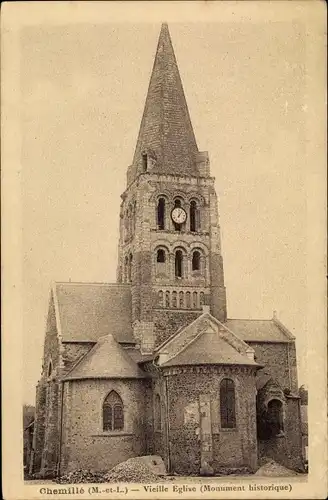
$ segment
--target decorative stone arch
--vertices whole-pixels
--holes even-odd
[[[168,251],[170,254],[172,251],[172,246],[171,242],[163,238],[164,239],[158,239],[152,244],[153,250],[154,251],[161,247],[165,247]]]
[[[185,192],[181,190],[174,190],[171,195],[171,198],[174,206],[174,203],[175,199],[181,199],[182,201],[182,205],[184,208],[187,202],[187,196]]]
[[[191,201],[194,200],[198,202],[199,206],[205,206],[206,204],[204,197],[201,194],[193,192],[191,192],[187,194],[187,196],[186,201],[190,204]]]
[[[263,387],[258,390],[257,397],[257,414],[259,438],[265,440],[280,437],[284,435],[286,408],[286,401],[283,389],[277,381],[271,378]]]
[[[209,250],[208,246],[201,241],[197,240],[190,243],[189,246],[191,252],[194,250],[201,250],[204,256],[208,257],[209,255]]]
[[[157,204],[157,201],[162,197],[166,199],[168,204],[171,204],[172,202],[173,197],[172,192],[166,189],[161,189],[160,191],[156,189],[155,190],[151,195],[150,195],[148,200],[150,203],[154,203]]]
[[[183,240],[176,240],[171,246],[173,254],[177,248],[181,248],[187,255],[189,253],[190,245],[191,244]]]

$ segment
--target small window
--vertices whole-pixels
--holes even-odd
[[[148,157],[147,153],[143,153],[142,156],[142,166],[143,172],[146,172],[147,171]]]
[[[198,251],[194,251],[192,255],[192,271],[199,271],[200,269],[200,252]]]
[[[163,249],[159,249],[157,252],[157,263],[165,263],[165,251]]]
[[[200,292],[200,306],[206,305],[205,304],[205,296],[204,292]]]
[[[185,292],[181,291],[179,293],[179,308],[182,309],[184,308],[184,293]]]
[[[188,292],[186,292],[186,308],[189,309],[191,308],[191,294],[188,290]]]
[[[191,232],[195,232],[197,229],[196,225],[197,213],[197,205],[196,201],[192,200],[190,204],[190,230]]]
[[[109,431],[122,430],[124,427],[124,416],[123,405],[122,401],[120,397],[116,391],[111,391],[105,399],[103,405],[103,431]]]
[[[161,289],[158,293],[158,307],[161,307],[162,309],[163,305],[163,301],[164,295],[162,290]]]
[[[158,201],[157,210],[157,225],[159,230],[164,230],[165,228],[165,200],[164,198],[160,198]]]
[[[183,275],[183,255],[181,250],[177,250],[175,254],[175,277],[177,278],[181,278]]]
[[[175,308],[177,307],[177,293],[178,292],[174,291],[172,293],[172,307]]]
[[[170,293],[171,292],[167,291],[165,293],[165,306],[166,308],[170,308]]]
[[[235,403],[235,393],[234,382],[230,379],[225,378],[221,381],[220,388],[220,404],[221,426],[223,428],[236,428]]]
[[[193,292],[193,308],[196,309],[198,308],[198,296],[197,292]]]
[[[53,367],[52,366],[52,362],[50,359],[48,367],[48,377],[49,377],[51,376]]]

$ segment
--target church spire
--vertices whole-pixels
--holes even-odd
[[[167,23],[163,23],[161,28],[151,77],[133,161],[134,176],[147,169],[154,172],[181,175],[199,175],[196,161],[198,150],[189,114],[181,80],[170,36]]]

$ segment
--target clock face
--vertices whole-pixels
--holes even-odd
[[[187,215],[184,209],[180,207],[177,207],[173,209],[171,215],[173,221],[177,224],[181,224],[185,222],[186,220]]]

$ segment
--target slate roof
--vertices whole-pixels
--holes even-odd
[[[62,337],[63,342],[95,342],[101,337],[108,334],[112,334],[118,342],[125,343],[134,343],[132,328],[131,305],[131,291],[128,285],[101,283],[103,284],[87,283],[55,283],[53,289],[57,319]]]
[[[266,320],[238,319],[229,319],[223,324],[229,329],[247,343],[250,342],[290,342],[294,340],[294,336],[276,319]]]
[[[128,354],[124,348],[120,346],[118,342],[114,338],[110,333],[109,335],[99,338],[96,344],[72,369],[66,376],[65,380],[93,379],[98,378],[102,379],[113,378],[144,378],[147,376],[138,366]]]
[[[217,332],[204,332],[173,358],[172,358],[162,366],[200,365],[203,364],[210,364],[249,365],[258,366],[256,362],[248,357],[247,355],[240,352],[219,335]]]
[[[143,150],[149,148],[154,152],[157,158],[157,165],[152,168],[152,172],[185,175],[199,175],[196,164],[196,155],[198,151],[180,76],[167,24],[165,22],[161,28],[155,59],[151,76],[133,162],[135,167],[140,161]]]

